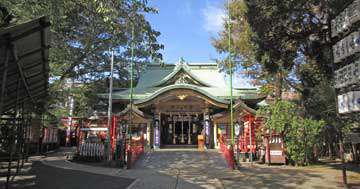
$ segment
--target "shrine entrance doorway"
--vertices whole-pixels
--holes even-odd
[[[144,109],[144,111],[151,112],[154,118],[153,128],[153,140],[154,148],[158,148],[174,146],[181,147],[198,147],[198,137],[202,138],[202,143],[204,140],[209,149],[214,142],[214,134],[211,121],[211,114],[217,112],[224,111],[229,105],[225,102],[219,102],[216,100],[207,96],[205,91],[196,91],[200,89],[189,89],[184,86],[176,86],[174,87],[180,87],[160,93],[148,100],[137,104],[139,107]]]
[[[203,130],[203,115],[196,114],[192,115],[188,114],[179,114],[175,115],[169,114],[162,114],[161,135],[161,141],[163,145],[171,146],[172,145],[187,145],[192,146],[197,145],[197,136],[201,134]]]

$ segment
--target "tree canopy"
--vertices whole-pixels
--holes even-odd
[[[251,77],[256,85],[262,88],[264,92],[275,97],[281,102],[281,94],[285,91],[297,92],[301,98],[296,102],[296,107],[301,109],[301,116],[303,121],[297,120],[300,124],[310,123],[305,120],[324,120],[326,125],[336,127],[338,133],[347,123],[341,120],[336,111],[336,95],[333,85],[332,46],[335,42],[330,36],[330,20],[341,11],[348,2],[347,0],[285,0],[281,1],[273,0],[231,0],[229,5],[225,5],[227,11],[230,16],[231,31],[231,50],[229,54],[228,41],[229,31],[228,22],[225,23],[224,28],[212,41],[215,48],[221,53],[228,53],[226,57],[218,62],[227,68],[226,63],[230,55],[237,68]],[[269,117],[281,115],[276,111],[270,111]],[[275,103],[275,107],[281,106]],[[318,129],[313,132],[320,132]],[[334,142],[335,139],[327,142]]]
[[[157,51],[164,47],[156,42],[160,33],[152,29],[151,25],[145,18],[145,13],[157,13],[156,9],[147,6],[147,1],[143,1],[123,0],[119,1],[97,0],[81,0],[73,1],[61,0],[57,1],[49,0],[20,0],[4,1],[2,0],[1,4],[8,8],[9,12],[15,16],[15,20],[19,22],[44,15],[49,15],[52,24],[51,28],[52,32],[52,46],[50,55],[51,77],[55,79],[62,78],[73,78],[87,80],[95,80],[103,77],[104,71],[109,71],[109,54],[108,52],[110,48],[116,50],[115,56],[118,63],[116,67],[119,72],[119,74],[129,61],[130,55],[131,43],[134,43],[136,51],[135,55],[138,64],[143,63],[152,59],[162,59],[161,55]],[[132,28],[135,27],[134,38],[132,38]]]
[[[134,62],[136,73],[141,69],[143,65],[149,62],[162,60],[162,56],[158,51],[164,47],[156,41],[160,33],[152,28],[150,23],[145,19],[145,14],[156,14],[157,10],[153,7],[149,7],[147,0],[45,0],[0,0],[0,5],[8,11],[2,11],[1,16],[5,18],[14,17],[10,20],[6,20],[10,24],[19,23],[25,21],[44,15],[49,15],[51,23],[51,46],[49,58],[50,70],[50,92],[51,96],[50,103],[57,103],[63,101],[66,96],[72,92],[65,89],[63,84],[67,82],[81,82],[87,90],[75,90],[80,94],[87,96],[86,92],[95,91],[100,92],[99,88],[106,92],[106,78],[108,77],[110,69],[110,50],[115,50],[115,63],[114,68],[115,86],[120,87],[127,87],[130,74],[131,50],[134,46]],[[89,89],[90,85],[94,89]]]

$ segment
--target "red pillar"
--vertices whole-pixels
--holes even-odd
[[[255,146],[256,146],[255,141],[255,129],[254,125],[255,125],[254,123],[255,119],[253,115],[249,114],[249,135],[250,133],[249,138],[249,143],[251,143],[250,150],[250,152],[254,153],[255,151],[254,145]],[[250,134],[251,136],[251,142],[250,139]],[[250,131],[251,129],[251,133]]]
[[[115,144],[116,128],[116,123],[117,121],[116,116],[113,115],[112,118],[112,122],[110,123],[112,123],[110,132],[110,136],[111,152],[111,157],[113,157],[115,148]]]

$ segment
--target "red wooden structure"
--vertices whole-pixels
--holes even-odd
[[[129,168],[133,166],[136,161],[144,151],[145,142],[144,135],[146,131],[146,127],[140,127],[140,135],[136,136],[129,135],[125,132],[129,132],[127,127],[126,121],[126,117],[119,115],[113,115],[111,119],[110,134],[111,159],[118,160],[127,161],[126,163]],[[107,117],[103,116],[104,117],[98,117],[95,119],[84,119],[81,127],[78,134],[79,142],[78,148],[83,145],[89,143],[98,143],[103,145],[106,141],[108,127],[107,124]],[[117,146],[117,143],[121,141],[123,145]],[[103,160],[103,158],[94,158],[98,160]],[[115,148],[125,148],[125,150],[117,149]],[[92,148],[85,148],[89,150],[92,151]],[[126,152],[126,154],[115,154],[120,153]],[[131,143],[129,146],[129,140]],[[86,146],[91,146],[90,144]],[[84,151],[84,149],[81,150]],[[87,152],[84,153],[87,154]]]
[[[229,144],[226,141],[224,136],[222,136],[219,141],[220,145],[220,151],[221,151],[223,156],[227,163],[229,169],[235,169],[235,160],[233,147]]]
[[[239,136],[238,139],[239,147],[239,151],[242,153],[251,153],[249,152],[255,153],[257,148],[256,136],[255,135],[256,130],[258,130],[258,125],[255,124],[255,118],[253,115],[249,114],[246,115],[241,118],[244,120],[244,123],[242,131]],[[250,143],[250,138],[251,138],[251,142]]]

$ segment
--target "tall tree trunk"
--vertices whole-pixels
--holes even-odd
[[[353,157],[353,161],[356,162],[358,161],[358,156],[355,144],[350,145],[352,146]]]
[[[304,139],[303,137],[304,141],[304,159],[303,161],[305,165],[308,165],[308,161],[307,146],[307,136],[306,129],[304,126],[303,135]]]
[[[317,162],[318,160],[318,149],[316,145],[317,144],[313,144],[313,156],[312,160],[313,162]]]
[[[330,141],[328,144],[328,151],[329,159],[332,159],[333,155],[332,150],[332,146]]]
[[[275,101],[277,101],[281,100],[282,94],[283,78],[283,74],[280,72],[279,71],[276,75],[275,88]]]
[[[274,89],[275,102],[280,101],[282,96],[283,77],[283,75],[281,71],[279,71],[275,76],[276,80],[275,81],[275,91]],[[270,167],[271,162],[271,158],[270,151],[271,151],[269,141],[271,141],[272,137],[272,132],[270,129],[269,135],[268,142],[267,140],[267,145],[269,149],[265,152],[267,153],[266,155],[268,158],[268,164]]]

